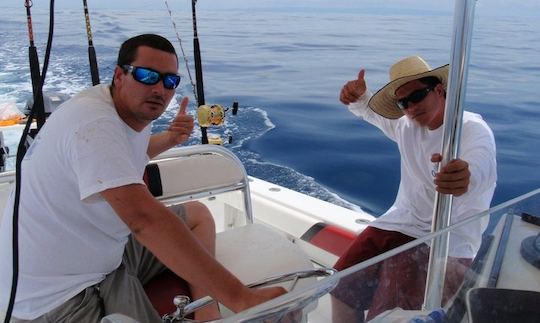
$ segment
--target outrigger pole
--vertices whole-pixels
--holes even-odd
[[[40,84],[41,78],[39,61],[36,46],[35,48],[34,39],[32,21],[31,13],[30,9],[33,4],[31,0],[25,0],[25,4],[27,17],[27,22],[29,42],[29,62],[31,78],[33,93],[33,109],[37,115],[37,123],[38,129],[44,124],[45,120],[45,111],[44,106],[43,95]]]
[[[203,79],[202,68],[202,63],[198,35],[197,31],[196,12],[196,4],[197,0],[192,0],[192,13],[193,29],[194,37],[193,42],[194,50],[194,54],[195,72],[196,78],[197,108],[205,104],[204,91]],[[202,135],[201,140],[202,144],[208,144],[207,127],[200,126]]]
[[[465,88],[467,77],[467,72],[472,35],[475,0],[456,0],[455,4],[453,33],[448,85],[444,118],[444,128],[442,144],[442,152],[443,158],[439,168],[458,156],[461,134],[463,111],[463,104],[465,96]],[[441,306],[448,253],[449,236],[447,231],[444,235],[432,239],[423,308],[432,310]],[[450,225],[452,205],[452,195],[436,193],[433,213],[432,232],[438,231]]]
[[[4,321],[6,323],[10,322],[15,300],[18,282],[19,270],[18,233],[19,206],[21,189],[21,166],[23,158],[26,152],[26,142],[33,120],[33,116],[36,115],[37,123],[37,128],[34,132],[34,136],[37,134],[45,122],[45,113],[42,88],[44,84],[52,45],[54,20],[54,0],[50,0],[50,19],[49,31],[43,67],[41,75],[39,71],[39,62],[36,48],[34,44],[30,7],[32,6],[32,0],[25,0],[25,5],[27,13],[27,17],[29,40],[30,44],[29,49],[29,55],[31,76],[32,80],[33,96],[34,101],[18,145],[15,168],[16,172],[14,201],[12,225],[12,263],[13,267],[12,274],[12,281],[9,299]]]
[[[87,1],[83,0],[84,14],[85,15],[86,29],[88,41],[88,50],[90,69],[93,86],[94,85],[100,84],[99,72],[97,62],[95,49],[93,45],[92,34],[89,15]]]

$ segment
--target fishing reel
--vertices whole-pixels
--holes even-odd
[[[223,124],[225,116],[225,112],[229,109],[224,109],[221,105],[217,104],[212,105],[202,105],[198,107],[197,112],[197,116],[199,123],[201,127],[217,126]]]
[[[207,128],[216,126],[220,126],[224,124],[225,120],[225,115],[229,108],[223,108],[223,106],[219,104],[214,104],[210,105],[204,104],[197,107],[197,116],[198,122],[201,128],[202,134],[202,144],[212,144],[223,145],[223,140],[219,134],[207,134]],[[238,102],[233,102],[232,114],[236,116],[238,109]],[[229,134],[227,139],[228,143],[232,143],[232,135]]]

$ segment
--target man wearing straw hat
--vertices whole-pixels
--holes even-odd
[[[431,231],[435,192],[454,195],[451,223],[455,223],[489,208],[496,184],[495,142],[492,132],[480,115],[465,111],[463,115],[463,122],[460,149],[460,159],[452,160],[438,171],[438,163],[443,159],[440,153],[441,147],[449,65],[432,69],[421,57],[411,56],[397,62],[389,69],[390,81],[372,96],[367,87],[364,77],[366,71],[360,70],[357,79],[345,83],[340,94],[340,101],[347,105],[352,113],[382,130],[385,135],[397,143],[401,157],[401,181],[395,202],[385,213],[370,224],[355,240],[333,267],[342,270],[427,234]],[[392,265],[387,262],[375,265],[343,279],[332,295],[340,301],[334,301],[335,321],[345,322],[347,313],[362,321],[365,310],[369,309],[367,320],[386,310],[398,307],[405,309],[420,309],[423,299],[429,249],[425,243],[394,257]],[[476,221],[451,232],[449,248],[450,264],[447,269],[444,300],[449,298],[460,284],[463,273],[478,250],[485,224]],[[389,280],[395,288],[376,288]]]

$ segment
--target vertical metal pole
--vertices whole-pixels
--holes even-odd
[[[442,146],[442,165],[446,165],[449,161],[458,157],[463,111],[463,104],[465,96],[465,88],[467,77],[467,68],[468,64],[473,25],[475,0],[456,0],[455,6],[452,45],[446,103],[444,118],[444,128]],[[430,251],[430,256],[423,309],[431,309],[441,307],[448,252],[449,233],[444,234],[433,239]],[[432,225],[432,233],[450,225],[452,206],[452,195],[436,193]]]

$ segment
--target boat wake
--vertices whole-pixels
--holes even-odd
[[[232,115],[232,111],[229,107],[223,126],[208,128],[208,136],[219,136],[223,141],[225,146],[236,154],[243,163],[249,175],[311,196],[338,205],[354,210],[361,210],[360,206],[354,204],[347,201],[320,184],[316,182],[314,178],[298,172],[292,168],[265,160],[261,155],[249,147],[251,142],[256,140],[275,128],[266,111],[260,108],[251,106],[240,106],[237,115]],[[153,132],[163,131],[176,113],[178,103],[173,101],[161,118],[155,122]],[[200,143],[201,131],[197,124],[192,136],[187,144],[191,145]]]

